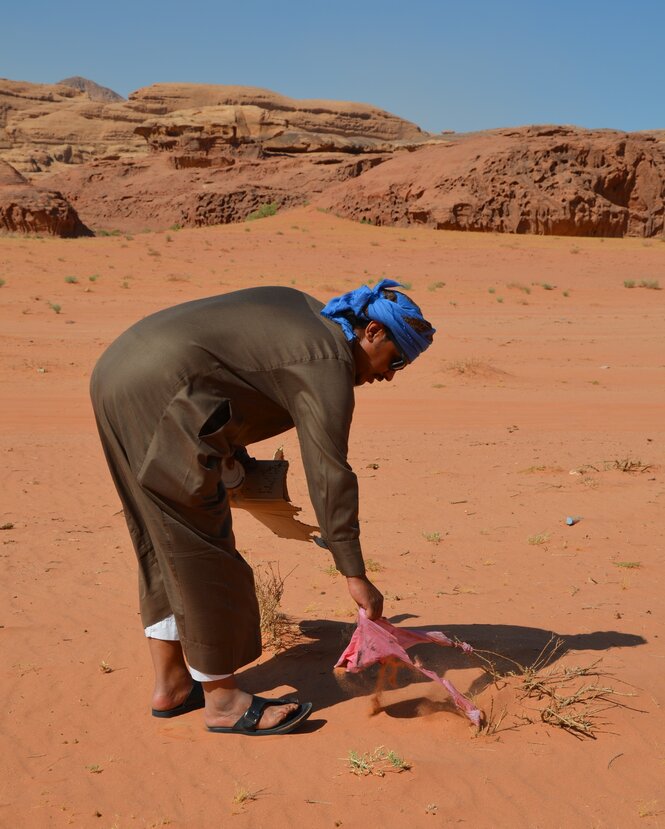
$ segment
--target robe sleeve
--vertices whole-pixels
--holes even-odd
[[[156,426],[137,476],[139,484],[157,498],[181,507],[206,509],[210,505],[220,501],[221,457],[232,453],[232,449],[228,444],[225,450],[221,449],[223,438],[223,427],[230,417],[230,409],[228,400],[197,391],[189,384],[185,384],[176,393],[164,411]],[[218,441],[216,450],[205,442],[214,438]],[[209,428],[210,434],[197,434],[199,430]]]
[[[289,412],[296,427],[310,496],[322,534],[332,554],[338,570],[345,576],[362,576],[365,570],[359,537],[360,533],[358,515],[358,479],[347,461],[349,432],[354,408],[354,391],[353,368],[349,363],[335,359],[321,359],[280,368],[274,374],[284,406]]]

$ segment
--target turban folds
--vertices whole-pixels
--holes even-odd
[[[347,340],[352,341],[355,337],[352,323],[348,318],[349,313],[366,324],[373,320],[386,326],[410,363],[431,344],[429,339],[415,329],[407,322],[407,318],[425,320],[420,310],[405,294],[396,292],[394,302],[382,296],[382,290],[386,288],[400,287],[400,283],[390,279],[383,279],[373,289],[365,285],[333,299],[322,309],[321,314],[341,326]],[[434,333],[436,329],[430,328],[430,334]]]

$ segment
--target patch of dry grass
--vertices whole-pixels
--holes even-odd
[[[544,532],[530,536],[527,540],[530,545],[541,545],[546,543],[550,540],[550,536]]]
[[[478,734],[492,736],[499,731],[531,724],[538,721],[564,730],[579,739],[595,739],[608,725],[604,712],[618,708],[630,708],[618,697],[634,697],[635,693],[619,691],[608,682],[623,682],[600,668],[601,659],[587,666],[564,666],[548,667],[561,653],[564,643],[562,639],[551,637],[533,662],[526,666],[504,656],[487,652],[474,652],[498,689],[514,683],[516,697],[522,709],[517,715],[513,715],[513,724],[501,726],[508,714],[505,708],[496,716],[491,706],[485,724]],[[508,671],[500,670],[497,666],[496,658],[514,665]]]
[[[643,473],[651,469],[653,465],[641,463],[643,462],[639,459],[627,458],[622,459],[617,459],[610,461],[605,461],[605,470],[617,469],[623,472],[638,473]]]
[[[280,650],[291,644],[295,636],[295,626],[286,614],[281,610],[281,601],[283,596],[285,579],[281,575],[278,567],[274,569],[272,563],[255,565],[254,572],[255,586],[260,612],[260,623],[263,642],[264,646],[276,650]]]
[[[394,772],[399,773],[410,769],[412,765],[391,750],[386,750],[383,746],[379,746],[374,751],[361,754],[351,750],[346,759],[349,771],[358,776],[373,775],[383,777],[388,772]]]
[[[251,791],[243,786],[237,785],[236,788],[233,799],[233,803],[237,805],[243,805],[251,801],[256,801],[262,790]]]
[[[491,737],[496,736],[500,731],[509,730],[519,727],[515,724],[503,724],[508,714],[507,707],[503,707],[500,712],[495,712],[494,707],[494,700],[491,700],[489,711],[486,714],[477,732],[477,736],[484,736]]]
[[[570,471],[570,474],[577,474],[584,475],[590,472],[596,472],[617,470],[628,473],[643,473],[655,468],[653,464],[645,464],[641,460],[636,458],[626,457],[626,458],[607,460],[600,462],[597,466],[593,464],[585,464]]]
[[[468,359],[450,361],[447,365],[447,369],[453,373],[458,374],[476,375],[486,373],[491,367],[488,363],[476,358],[466,358]]]

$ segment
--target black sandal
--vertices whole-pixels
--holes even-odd
[[[163,710],[152,709],[152,716],[160,718],[172,718],[204,707],[205,702],[203,688],[199,681],[194,680],[193,684],[188,696],[182,704],[171,709]]]
[[[284,734],[289,733],[299,726],[310,715],[312,708],[312,702],[300,703],[296,709],[288,714],[284,720],[271,729],[259,729],[258,724],[266,707],[277,705],[287,704],[294,701],[282,698],[272,699],[264,698],[254,695],[251,703],[247,710],[232,727],[208,726],[209,731],[216,733],[244,734],[254,736]]]

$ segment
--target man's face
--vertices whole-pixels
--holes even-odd
[[[361,385],[375,381],[392,380],[396,372],[391,366],[394,361],[399,360],[403,356],[390,338],[386,329],[383,325],[374,321],[370,321],[362,335],[354,341],[356,370],[355,385]]]

